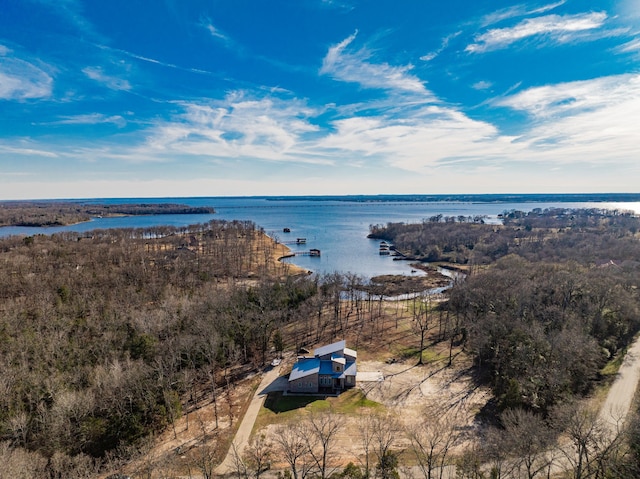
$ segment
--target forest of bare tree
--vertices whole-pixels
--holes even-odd
[[[252,223],[215,221],[183,228],[163,227],[3,238],[0,242],[0,455],[6,464],[31,464],[39,477],[91,477],[104,466],[128,459],[134,449],[152,435],[171,427],[175,420],[204,398],[215,403],[249,372],[257,370],[283,349],[293,350],[348,336],[354,347],[370,344],[407,313],[421,364],[423,348],[440,343],[462,347],[473,359],[478,379],[491,387],[495,398],[480,415],[490,423],[484,448],[456,458],[463,477],[479,477],[478,461],[512,467],[517,448],[520,468],[534,478],[545,468],[533,469],[550,443],[580,417],[566,408],[605,381],[601,367],[621,356],[640,326],[638,219],[628,213],[599,210],[535,210],[528,213],[504,212],[504,225],[487,225],[479,218],[434,218],[417,225],[394,224],[372,228],[372,235],[392,241],[397,250],[418,260],[440,259],[465,266],[469,274],[450,289],[446,300],[432,303],[428,294],[388,307],[381,294],[356,275],[293,275],[287,264],[277,262],[277,245]],[[259,456],[237,458],[248,476],[263,455],[291,447],[291,461],[297,461],[295,451],[304,451],[301,476],[394,477],[406,456],[400,455],[396,441],[386,447],[381,427],[377,433],[379,456],[364,472],[361,464],[342,470],[327,466],[308,444],[313,427],[330,427],[304,422],[306,435],[282,436],[282,444],[265,443],[257,436],[250,451]],[[455,424],[424,423],[411,430],[397,431],[429,478],[442,458],[424,452],[435,434],[452,435]],[[630,420],[623,455],[607,457],[606,470],[634,471],[640,462],[638,424]],[[516,444],[524,429],[539,428],[538,443]],[[202,470],[210,470],[214,456],[202,448]]]
[[[414,259],[449,262],[463,265],[470,274],[451,289],[446,308],[460,323],[460,339],[473,358],[482,381],[491,386],[494,394],[492,417],[498,417],[503,432],[508,432],[510,425],[504,414],[528,414],[549,429],[551,424],[566,423],[558,419],[557,412],[577,398],[584,397],[606,379],[602,374],[602,367],[614,358],[620,358],[640,327],[640,239],[638,235],[640,219],[629,212],[557,208],[530,212],[504,211],[502,225],[487,225],[478,219],[434,217],[417,224],[393,224],[371,227],[371,236],[391,241],[397,250]],[[622,458],[605,475],[577,475],[573,477],[632,477],[639,461],[636,431],[627,448],[618,447]],[[611,471],[616,468],[627,471],[623,476]],[[633,421],[629,427],[638,429]]]
[[[380,296],[372,292],[354,294],[363,289],[363,279],[353,276],[332,275],[322,278],[292,273],[290,265],[276,261],[283,249],[250,222],[215,221],[183,228],[113,229],[6,238],[0,239],[0,442],[5,449],[3,458],[36,464],[43,459],[43,477],[82,477],[81,470],[96,470],[110,461],[127,459],[135,445],[170,426],[187,409],[207,398],[214,402],[223,394],[230,398],[234,385],[248,373],[258,370],[283,348],[295,349],[346,333],[367,315],[374,320],[367,334],[375,334],[381,314]]]

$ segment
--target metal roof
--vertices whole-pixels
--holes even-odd
[[[289,376],[289,381],[291,381],[305,377],[314,374],[318,373],[320,370],[320,365],[321,361],[317,358],[308,358],[306,359],[302,359],[295,363]]]
[[[356,376],[357,372],[357,366],[356,362],[348,362],[345,368],[344,372],[345,376]]]
[[[325,346],[323,346],[314,350],[314,356],[318,357],[328,355],[339,351],[343,351],[346,346],[346,341],[342,340]]]
[[[346,359],[343,357],[335,355],[332,355],[331,357],[331,361],[334,362],[344,365],[346,363]]]

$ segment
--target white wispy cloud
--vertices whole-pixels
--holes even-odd
[[[101,67],[86,67],[81,71],[89,78],[103,84],[110,89],[121,91],[129,91],[132,87],[128,80],[105,74]]]
[[[625,21],[637,21],[640,17],[640,5],[638,0],[618,0],[614,6],[619,14],[623,17]]]
[[[534,8],[530,13],[538,14],[539,13],[544,13],[551,10],[555,9],[565,4],[567,0],[561,0],[554,3],[549,4],[541,6],[541,7]]]
[[[262,160],[327,162],[327,159],[315,158],[303,152],[307,134],[318,132],[318,127],[312,124],[308,119],[318,114],[317,110],[310,108],[303,100],[283,100],[273,97],[255,97],[245,92],[231,92],[224,100],[198,103],[181,103],[184,112],[170,121],[157,124],[148,134],[148,138],[142,149],[154,154],[186,154],[216,158],[251,158]]]
[[[422,173],[452,159],[462,158],[479,160],[483,158],[502,158],[505,154],[505,148],[511,140],[506,137],[501,137],[496,127],[486,122],[474,120],[454,108],[431,105],[409,112],[401,118],[394,118],[387,115],[373,115],[365,117],[355,117],[334,121],[335,132],[322,140],[319,146],[331,150],[351,153],[360,156],[376,158],[400,169]]]
[[[482,80],[472,84],[472,88],[478,90],[485,90],[490,88],[494,85],[491,82]]]
[[[521,135],[519,142],[529,158],[538,158],[542,160],[553,160],[559,163],[583,163],[606,164],[614,161],[620,164],[636,164],[638,148],[637,122],[640,117],[640,74],[624,74],[583,81],[571,82],[529,89],[509,97],[501,99],[495,104],[527,113],[534,119],[530,128]]]
[[[0,152],[4,154],[45,157],[50,158],[57,158],[59,155],[55,152],[49,150],[41,149],[31,145],[26,145],[24,140],[19,140],[17,144],[13,145],[9,144],[0,144]]]
[[[624,53],[636,52],[640,52],[640,38],[636,38],[618,47],[617,51]]]
[[[96,44],[95,46],[103,50],[124,55],[130,58],[172,69],[206,75],[219,77],[220,75],[217,73],[200,69],[185,67],[180,66],[172,63],[161,61],[157,59],[144,56],[125,50],[115,48],[100,44]]]
[[[422,81],[417,77],[408,73],[413,69],[413,65],[395,66],[384,63],[370,63],[371,53],[364,49],[353,52],[348,51],[348,47],[352,44],[356,37],[357,31],[341,42],[330,47],[323,61],[320,73],[328,75],[339,81],[356,83],[366,88],[401,91],[425,94],[429,94]]]
[[[557,42],[566,42],[570,41],[583,32],[597,29],[603,26],[607,18],[607,14],[603,12],[592,12],[588,13],[561,16],[557,15],[548,15],[540,17],[526,19],[512,27],[491,29],[475,37],[475,43],[469,44],[465,50],[471,53],[477,53],[504,48],[516,42],[532,37],[544,36]]]
[[[532,9],[523,4],[519,5],[516,5],[498,10],[486,15],[481,19],[480,24],[485,27],[491,25],[514,18],[544,13],[550,11],[559,7],[566,3],[566,0],[561,0],[557,2],[536,7]]]
[[[35,64],[12,55],[13,51],[7,47],[0,44],[0,99],[11,100],[23,100],[43,98],[51,97],[53,85],[53,78],[45,71],[40,67]]]
[[[54,125],[71,125],[76,124],[80,125],[85,124],[113,124],[121,128],[126,126],[126,120],[121,115],[113,115],[109,116],[99,113],[93,113],[91,114],[86,114],[70,116],[66,116],[59,120],[51,122],[43,123],[41,124]]]
[[[236,44],[231,37],[218,28],[219,27],[214,26],[210,18],[204,17],[200,22],[200,26],[206,30],[211,36],[217,40],[221,41],[227,48],[233,48],[237,50],[243,50],[240,46]]]
[[[414,105],[399,105],[393,114],[381,112],[373,114],[363,105],[360,111],[333,123],[334,131],[318,140],[317,148],[332,150],[342,157],[352,156],[385,162],[401,169],[423,173],[439,168],[463,163],[468,171],[476,171],[480,168],[513,168],[518,164],[531,164],[542,162],[549,167],[556,165],[636,165],[639,145],[637,131],[637,122],[640,117],[640,75],[628,74],[533,88],[494,101],[493,105],[523,112],[531,118],[518,135],[506,135],[490,122],[474,120],[457,108],[444,105],[425,105],[417,109]]]
[[[85,17],[84,12],[85,7],[81,0],[35,0],[39,3],[46,6],[71,25],[84,36],[98,40],[102,40],[102,36],[98,34],[92,23]]]
[[[593,111],[624,102],[640,99],[640,76],[628,74],[605,77],[582,81],[577,81],[531,88],[511,96],[494,101],[496,105],[523,111],[534,117],[541,119],[553,117],[572,115],[587,111]]]
[[[209,21],[205,22],[207,23],[203,23],[203,27],[210,33],[212,37],[217,38],[226,42],[230,40],[229,39],[228,36],[224,34],[218,29]]]
[[[420,60],[425,61],[431,61],[443,52],[449,45],[451,41],[463,32],[459,31],[446,36],[442,39],[440,47],[436,50],[428,53],[420,57]]]

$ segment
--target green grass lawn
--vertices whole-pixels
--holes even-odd
[[[270,393],[267,397],[264,405],[259,414],[253,431],[259,430],[269,424],[279,424],[295,420],[296,417],[313,412],[328,410],[340,414],[354,414],[363,409],[383,410],[383,406],[379,403],[367,399],[362,391],[358,389],[351,389],[336,397],[308,396],[300,396],[284,395],[280,392]]]

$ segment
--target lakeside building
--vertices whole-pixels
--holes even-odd
[[[317,393],[332,394],[339,393],[356,385],[357,361],[357,352],[346,347],[346,341],[343,340],[315,349],[313,357],[299,356],[289,376],[288,389],[290,393]]]

